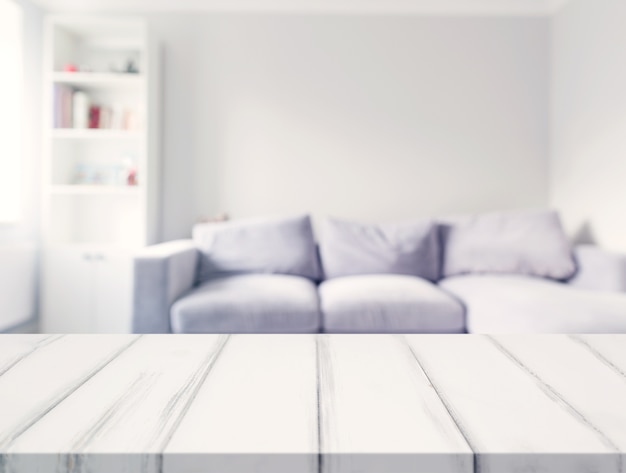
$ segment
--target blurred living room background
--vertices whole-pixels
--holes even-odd
[[[381,223],[530,209],[555,209],[572,244],[593,244],[611,253],[626,253],[626,3],[619,0],[0,0],[0,332],[128,332],[132,331],[135,256],[144,246],[190,238],[193,224],[224,218],[245,219],[271,215],[311,215],[316,234],[323,218],[337,217],[360,222]]]

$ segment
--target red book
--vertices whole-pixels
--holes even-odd
[[[89,112],[89,128],[91,129],[95,129],[99,128],[100,116],[100,107],[96,106],[91,106]]]

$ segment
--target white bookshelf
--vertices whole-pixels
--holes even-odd
[[[136,249],[157,241],[158,149],[157,142],[158,92],[158,74],[157,51],[144,20],[135,18],[52,15],[46,19],[44,46],[44,96],[45,100],[42,233],[44,249],[42,279],[42,331],[47,332],[124,332],[130,330],[132,255]],[[88,106],[83,107],[70,102],[75,91],[81,91]],[[89,120],[78,120],[82,113]]]

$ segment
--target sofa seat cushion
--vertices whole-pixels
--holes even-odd
[[[442,287],[462,300],[466,307],[468,332],[473,333],[619,333],[626,332],[626,293],[607,293],[582,290],[560,283],[543,279],[512,275],[490,276],[471,275],[448,278],[440,282]]]
[[[315,284],[308,279],[296,276],[282,275],[250,274],[214,279],[204,283],[174,303],[171,309],[171,319],[173,333],[311,333],[318,332],[320,328],[319,300]]]
[[[396,275],[362,275],[334,279],[323,282],[319,287],[323,316],[323,328],[324,332],[353,333],[455,333],[464,331],[464,311],[462,305],[429,281],[414,276]]]

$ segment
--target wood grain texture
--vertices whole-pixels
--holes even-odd
[[[0,377],[28,356],[38,349],[60,338],[60,335],[25,335],[18,334],[9,336],[4,335],[0,336]]]
[[[473,455],[464,438],[412,354],[403,338],[384,335],[346,335],[340,337],[323,335],[318,338],[321,370],[320,383],[322,472],[333,473],[357,471],[364,473],[386,473],[392,471],[470,473],[473,468]]]
[[[146,473],[157,473],[161,471],[161,453],[211,369],[227,339],[223,336],[200,336],[162,335],[142,338],[105,367],[15,441],[8,449],[7,464],[19,471],[47,471],[81,473],[139,472]],[[38,455],[30,455],[36,445]]]
[[[573,408],[520,365],[504,353],[490,338],[482,336],[432,336],[408,335],[407,339],[414,353],[463,432],[476,455],[475,471],[504,473],[522,471],[562,473],[613,472],[621,471],[620,455],[616,452],[615,445],[580,416]],[[535,336],[526,336],[526,343],[533,346]],[[550,348],[541,354],[546,358],[552,356]]]
[[[0,451],[5,451],[17,437],[21,435],[88,380],[135,341],[138,336],[64,336],[31,352],[0,376]],[[1,456],[0,462],[5,462]]]
[[[611,368],[615,373],[626,380],[626,336],[620,335],[573,335],[569,338],[584,346],[600,361]]]
[[[0,473],[527,473],[626,473],[626,335],[525,335],[521,336],[423,335],[71,335],[0,335]]]
[[[233,335],[210,376],[198,394],[195,401],[166,448],[164,455],[164,473],[170,473],[277,472],[318,472],[318,450],[315,335]]]
[[[581,423],[596,432],[598,438],[617,455],[619,471],[624,471],[624,453],[626,449],[626,379],[617,376],[611,367],[601,361],[582,344],[576,342],[575,338],[564,335],[534,335],[530,344],[528,337],[512,335],[490,337],[494,344],[534,379],[548,395],[552,397]]]

